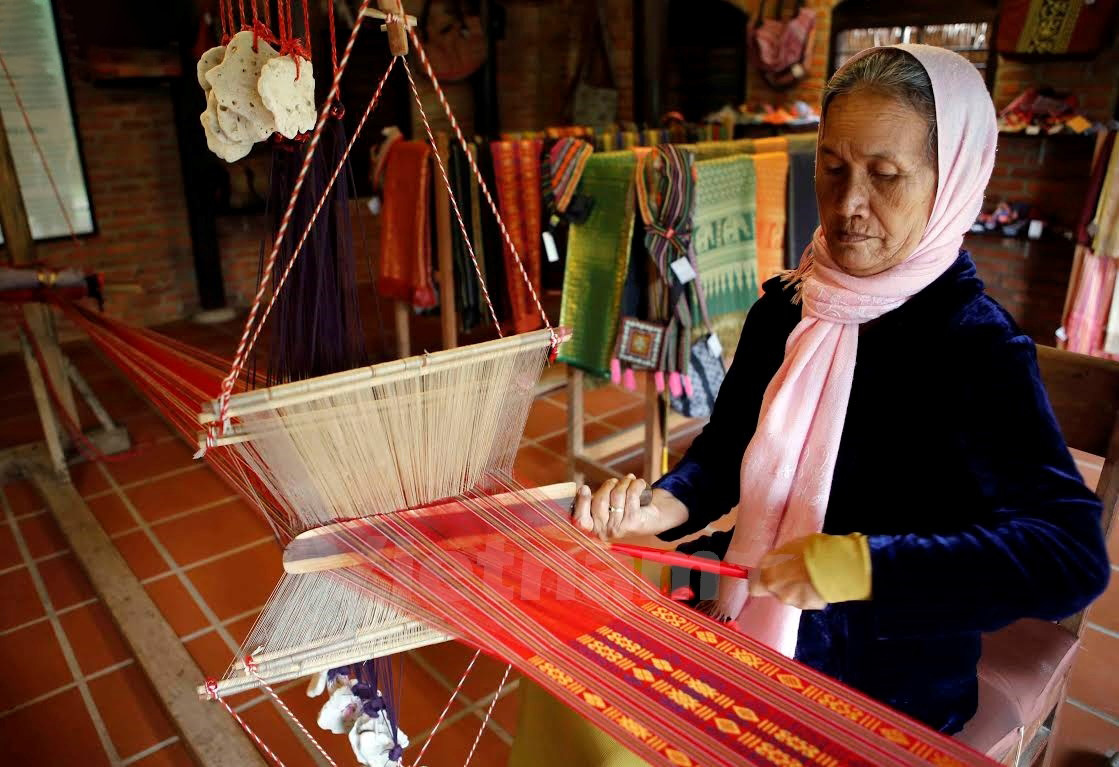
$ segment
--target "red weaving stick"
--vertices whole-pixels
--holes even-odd
[[[739,578],[747,578],[749,573],[747,568],[729,563],[702,558],[679,552],[621,543],[614,543],[609,546],[612,551],[640,559],[707,572]]]

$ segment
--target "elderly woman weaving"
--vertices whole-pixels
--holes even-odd
[[[868,51],[840,69],[826,88],[815,173],[820,225],[796,273],[770,281],[750,313],[709,423],[674,470],[655,485],[650,506],[638,506],[645,483],[632,477],[580,490],[573,521],[608,538],[654,533],[669,541],[696,532],[737,506],[735,530],[688,544],[756,569],[749,582],[724,579],[709,608],[762,641],[944,732],[957,732],[976,711],[980,634],[1026,616],[1056,620],[1079,610],[1103,590],[1110,572],[1099,526],[1101,503],[1084,485],[1060,434],[1039,377],[1033,345],[984,290],[961,240],[978,213],[994,161],[997,122],[981,76],[967,60],[943,49],[908,45]]]

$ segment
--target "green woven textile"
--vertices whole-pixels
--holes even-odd
[[[696,162],[696,200],[692,231],[692,244],[696,257],[700,282],[706,301],[709,316],[727,355],[733,353],[744,314],[758,298],[757,254],[755,225],[756,217],[756,174],[752,157],[745,155]],[[698,327],[700,319],[697,315],[693,324]]]
[[[569,232],[560,318],[560,325],[572,329],[573,338],[560,346],[558,359],[597,376],[608,376],[610,359],[613,355],[623,288],[628,268],[635,215],[634,184],[636,157],[632,151],[595,153],[589,158],[580,183],[579,193],[594,199],[592,213],[582,225],[572,225]]]
[[[752,154],[755,150],[755,139],[738,139],[738,140],[702,142],[684,146],[693,151],[695,158],[697,162],[742,154]]]

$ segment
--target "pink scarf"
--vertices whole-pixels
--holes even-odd
[[[789,541],[822,530],[857,357],[859,325],[896,309],[946,271],[956,260],[964,235],[980,211],[985,188],[993,167],[997,135],[995,112],[984,82],[974,66],[957,54],[929,45],[898,45],[924,65],[933,86],[938,132],[938,184],[932,214],[921,240],[907,260],[880,274],[856,278],[839,270],[830,257],[822,229],[818,228],[801,264],[802,318],[787,340],[784,361],[765,391],[756,431],[745,452],[741,468],[740,511],[726,560],[753,567],[767,552]],[[748,600],[736,619],[743,631],[791,657],[796,645],[800,611],[770,597]],[[720,604],[732,608],[742,605],[744,582],[726,578],[720,584]]]

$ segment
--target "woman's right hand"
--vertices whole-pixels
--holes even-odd
[[[649,504],[642,506],[639,498],[648,485],[645,481],[630,474],[620,479],[609,479],[595,492],[585,485],[581,486],[576,495],[572,511],[572,521],[579,528],[604,540],[658,534],[684,523],[688,517],[688,509],[668,491],[654,488]]]

